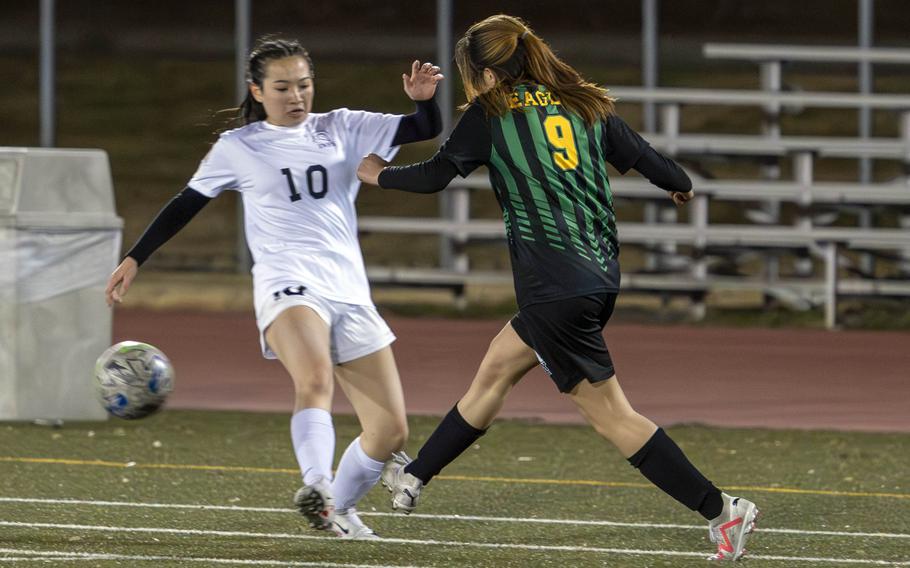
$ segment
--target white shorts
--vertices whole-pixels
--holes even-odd
[[[277,359],[276,355],[268,345],[265,336],[266,330],[282,311],[293,306],[306,306],[314,310],[329,327],[331,357],[334,364],[344,363],[373,353],[391,344],[396,338],[387,324],[373,305],[363,305],[343,303],[325,299],[315,294],[298,284],[279,286],[258,298],[256,302],[256,314],[263,357],[270,359]]]

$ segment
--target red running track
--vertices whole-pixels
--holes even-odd
[[[659,424],[700,423],[720,426],[794,428],[910,432],[910,333],[892,332],[752,329],[610,324],[605,334],[625,391],[634,408]],[[280,363],[263,359],[259,354],[258,333],[251,313],[197,313],[119,309],[114,318],[114,340],[134,339],[150,342],[168,353],[177,370],[177,388],[169,404],[174,408],[292,411],[292,384]],[[459,320],[390,317],[386,319],[400,339],[393,345],[404,385],[407,406],[410,414],[443,415],[466,389],[491,339],[506,322],[497,320]],[[582,422],[570,400],[559,393],[541,370],[535,369],[517,386],[505,406],[501,415],[565,423]],[[337,388],[334,412],[351,413],[351,407]]]

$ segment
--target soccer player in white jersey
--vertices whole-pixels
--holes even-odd
[[[297,41],[263,37],[249,55],[247,75],[250,90],[238,113],[239,128],[222,133],[185,188],[165,206],[110,277],[106,291],[108,305],[121,301],[148,256],[180,230],[203,206],[226,189],[242,193],[246,237],[252,254],[255,306],[263,356],[280,359],[293,380],[296,394],[295,409],[291,421],[291,436],[304,484],[294,497],[295,504],[315,529],[330,529],[343,538],[379,538],[357,517],[355,505],[377,481],[385,461],[405,444],[408,434],[402,388],[391,348],[394,336],[373,305],[358,239],[354,202],[360,187],[355,168],[363,156],[372,152],[391,160],[400,144],[433,138],[441,131],[441,116],[434,99],[436,84],[443,78],[434,64],[413,62],[410,73],[402,76],[405,93],[416,102],[417,111],[407,116],[338,109],[327,113],[311,113],[314,91],[314,68],[308,54]],[[335,378],[353,405],[363,431],[346,449],[332,477],[335,435],[330,411]]]

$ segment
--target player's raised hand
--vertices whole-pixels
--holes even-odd
[[[388,163],[376,154],[371,153],[362,159],[357,169],[357,176],[361,182],[379,186],[378,179],[379,175]]]
[[[694,198],[694,192],[695,191],[691,190],[687,192],[670,192],[670,197],[674,203],[678,206],[683,206],[687,202]]]
[[[113,306],[114,303],[120,303],[130,287],[132,282],[138,273],[138,263],[131,257],[126,257],[120,264],[111,275],[105,290],[106,299],[108,306]]]
[[[412,100],[417,101],[427,100],[433,97],[435,92],[437,83],[444,79],[439,67],[427,62],[422,64],[416,59],[412,64],[410,75],[406,74],[402,74],[403,84],[403,88],[406,93]]]

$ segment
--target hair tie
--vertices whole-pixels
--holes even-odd
[[[519,36],[519,40],[524,40],[527,36],[529,32],[530,31],[526,30]]]

